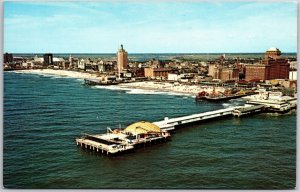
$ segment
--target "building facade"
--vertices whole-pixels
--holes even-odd
[[[123,69],[127,69],[128,67],[128,54],[125,49],[124,49],[122,44],[121,43],[121,48],[118,50],[117,55],[117,62],[118,72],[120,73]]]
[[[212,77],[214,79],[219,79],[224,82],[227,81],[233,81],[231,80],[238,81],[239,79],[239,70],[238,68],[230,67],[224,67],[220,66],[217,64],[211,63],[213,64],[209,64],[208,75]]]
[[[43,57],[44,58],[43,63],[45,66],[52,65],[53,65],[53,54],[47,53],[48,54],[44,54]]]
[[[245,70],[245,79],[246,81],[250,81],[255,79],[260,80],[281,79],[288,79],[289,77],[289,69],[290,67],[286,58],[282,58],[280,50],[276,48],[271,48],[267,50],[265,54],[265,58],[260,61],[260,63],[254,64],[250,64],[246,65]]]
[[[9,53],[5,53],[3,56],[3,62],[5,63],[9,63],[13,62],[13,55]]]
[[[161,79],[167,79],[169,73],[173,73],[177,72],[177,70],[170,68],[144,68],[144,73],[146,78],[147,77]]]

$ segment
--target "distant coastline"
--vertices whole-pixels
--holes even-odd
[[[145,90],[149,91],[149,90],[157,92],[165,92],[178,94],[194,96],[198,93],[202,91],[211,92],[213,91],[213,87],[201,86],[197,85],[193,85],[177,84],[165,82],[145,81],[141,81],[140,82],[124,83],[120,83],[119,85],[115,85],[112,87],[116,88],[125,89],[133,89],[137,91],[140,90]],[[99,78],[97,75],[85,72],[81,72],[65,70],[43,69],[36,69],[32,70],[21,70],[13,71],[11,72],[20,73],[31,74],[44,75],[64,77],[80,79],[93,78]],[[222,87],[217,87],[215,91],[223,91],[226,89]],[[110,89],[112,86],[103,86],[101,87],[106,88]]]
[[[150,60],[154,58],[157,59],[162,60],[166,60],[180,58],[195,60],[202,60],[202,61],[214,59],[218,58],[221,54],[225,54],[229,57],[252,58],[261,58],[264,53],[262,52],[257,52],[255,53],[130,53],[128,54],[128,58],[133,61],[139,61],[141,62]],[[114,58],[116,57],[116,53],[53,53],[54,58],[55,57],[61,57],[68,58],[71,54],[73,57],[82,58],[104,58],[109,59]],[[44,53],[13,53],[14,56],[19,57],[34,57],[36,54],[38,57],[42,57]],[[297,52],[286,52],[288,53],[283,52],[282,55],[284,56],[293,57],[297,57]]]

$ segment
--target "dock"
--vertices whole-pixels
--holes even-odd
[[[238,117],[250,114],[258,113],[263,111],[267,108],[266,107],[265,105],[249,105],[249,107],[238,108],[232,111],[234,112],[232,112],[233,116],[234,116]]]
[[[98,85],[116,85],[119,83],[116,81],[102,81],[99,79],[93,78],[95,79],[91,78],[89,79],[84,79],[84,84],[87,85],[93,86]]]
[[[84,149],[87,149],[99,152],[103,154],[111,155],[125,153],[135,150],[136,148],[150,146],[154,144],[162,143],[166,142],[170,140],[171,134],[176,128],[184,126],[190,124],[195,124],[203,121],[210,120],[214,120],[218,118],[223,118],[229,116],[236,117],[240,117],[246,115],[268,111],[272,106],[264,104],[254,103],[256,104],[246,104],[242,106],[238,106],[221,109],[189,115],[180,117],[172,118],[165,117],[164,120],[153,122],[147,122],[143,121],[134,123],[130,125],[124,130],[120,129],[116,129],[114,130],[108,129],[107,133],[95,135],[89,135],[87,134],[84,136],[76,139],[77,146],[79,146]],[[293,103],[295,102],[293,99]]]
[[[101,137],[103,135],[88,135],[86,134],[85,136],[80,138],[76,138],[76,142],[77,146],[79,146],[84,149],[87,149],[98,152],[103,154],[110,155],[132,151],[134,149],[133,145],[123,142],[116,142],[107,140]]]
[[[235,99],[247,96],[250,94],[239,94],[241,95],[237,95],[223,96],[215,97],[205,96],[203,99],[205,100],[214,102],[225,101],[233,99]]]
[[[276,100],[262,99],[258,99],[247,101],[248,104],[259,106],[261,105],[265,106],[265,107],[268,112],[272,112],[283,113],[290,111],[291,109],[295,109],[297,106],[297,100],[295,97],[294,99],[278,101]]]
[[[241,93],[231,94],[226,94],[222,93],[218,95],[217,95],[214,90],[212,94],[206,93],[208,92],[203,91],[203,92],[198,93],[198,95],[196,95],[195,100],[198,101],[206,100],[207,101],[216,102],[225,101],[233,99],[241,98],[243,97],[258,94],[252,91],[245,92]]]
[[[78,147],[79,145],[82,149],[86,149],[98,152],[102,154],[109,155],[114,155],[131,152],[137,148],[149,146],[166,142],[170,140],[170,133],[160,129],[157,125],[149,122],[142,121],[130,125],[125,129],[123,130],[119,128],[112,130],[108,127],[106,133],[93,135],[89,134],[84,134],[84,136],[75,139]]]
[[[188,124],[195,123],[200,121],[209,120],[216,118],[218,118],[232,115],[232,112],[237,109],[240,108],[241,108],[241,106],[239,107],[232,107],[224,109],[220,109],[218,110],[201,113],[185,116],[182,117],[172,118],[165,117],[165,119],[161,121],[154,122],[152,123],[158,126],[163,130],[167,131],[171,131],[175,129],[176,127],[181,126]]]

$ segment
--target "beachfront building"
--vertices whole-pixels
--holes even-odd
[[[4,64],[13,62],[13,54],[9,53],[5,53],[4,55],[3,53],[3,58]]]
[[[145,76],[146,77],[154,79],[162,79],[160,80],[166,79],[168,78],[168,74],[171,73],[175,73],[179,70],[176,69],[168,68],[144,68],[144,72]]]
[[[43,60],[44,58],[43,62],[43,65],[46,66],[53,65],[53,54],[49,53],[47,53],[43,55]]]
[[[281,57],[281,51],[277,48],[271,48],[267,50],[265,54],[265,58],[260,61],[260,63],[252,64],[247,64],[245,68],[245,79],[246,81],[250,81],[255,79],[260,80],[281,79],[288,79],[289,77],[289,69],[290,67],[286,58]]]
[[[289,80],[297,80],[297,71],[293,70],[294,71],[290,71],[289,74]]]
[[[98,71],[101,73],[105,72],[105,70],[104,61],[102,60],[97,62],[98,66]]]
[[[120,73],[124,70],[122,69],[127,69],[128,67],[128,54],[125,49],[124,50],[122,43],[121,46],[117,53],[117,66],[119,75],[120,77]]]
[[[177,74],[169,73],[168,76],[168,81],[178,81],[179,79],[179,75]]]
[[[86,68],[87,63],[88,63],[90,62],[86,59],[81,59],[78,64],[78,69],[83,70],[87,69]]]
[[[55,69],[66,69],[65,60],[62,58],[54,57],[53,60],[53,64]]]
[[[239,79],[239,69],[235,67],[231,67],[221,66],[220,65],[215,63],[211,63],[210,65],[209,63],[208,75],[210,76],[214,79],[218,79],[224,82],[227,81],[238,81]]]

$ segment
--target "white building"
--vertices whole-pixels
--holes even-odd
[[[179,78],[178,74],[174,74],[168,73],[168,81],[178,81]]]
[[[290,71],[289,74],[289,80],[297,80],[297,71]]]
[[[86,60],[85,59],[81,59],[78,64],[78,69],[86,70],[85,69],[86,65]]]

